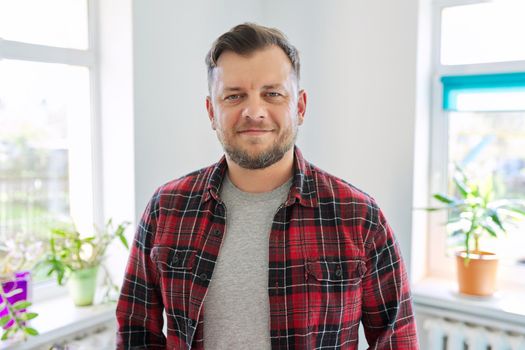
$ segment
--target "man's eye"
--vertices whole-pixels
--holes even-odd
[[[283,96],[280,93],[276,92],[268,92],[267,95],[269,97],[276,97]]]
[[[235,101],[239,99],[240,99],[241,96],[237,94],[238,95],[232,95],[226,96],[225,100],[230,101]]]

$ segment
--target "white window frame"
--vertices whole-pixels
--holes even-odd
[[[98,47],[98,5],[97,0],[86,0],[88,21],[88,48],[84,50],[49,46],[16,41],[0,39],[0,60],[5,59],[21,60],[35,62],[63,64],[84,67],[89,69],[90,89],[90,138],[91,170],[91,186],[70,188],[70,198],[73,194],[72,202],[88,199],[91,203],[91,213],[81,219],[84,222],[89,222],[99,227],[103,227],[104,221],[104,201],[102,187],[102,148],[100,106],[99,102],[100,98]],[[54,282],[35,285],[32,298],[36,302],[65,293],[64,288],[58,288]]]
[[[429,187],[430,193],[447,192],[448,146],[448,125],[447,112],[442,109],[443,89],[440,77],[450,75],[468,75],[498,73],[525,72],[525,60],[517,61],[491,63],[456,65],[442,65],[440,61],[441,27],[441,14],[443,9],[447,7],[466,5],[487,2],[487,0],[434,0],[432,14],[433,27],[432,36],[432,100],[430,128],[430,142]],[[446,220],[446,212],[436,212],[428,216],[428,228],[429,236],[427,242],[427,275],[449,279],[454,278],[455,264],[454,257],[444,255],[447,234],[443,224]],[[517,280],[514,276],[525,276],[525,266],[500,266],[499,273],[499,280],[505,285],[518,285],[525,288],[525,280]]]

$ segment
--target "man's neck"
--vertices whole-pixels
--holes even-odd
[[[245,192],[254,193],[258,193],[269,192],[279,187],[292,177],[293,173],[294,150],[293,147],[287,152],[286,152],[282,159],[266,168],[260,169],[244,169],[227,157],[226,158],[228,166],[228,175],[231,181],[236,187]]]

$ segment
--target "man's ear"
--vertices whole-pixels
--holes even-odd
[[[301,125],[303,124],[306,111],[307,99],[307,94],[305,90],[300,90],[298,95],[297,108],[298,120],[298,124]]]
[[[207,96],[206,99],[206,107],[211,124],[212,129],[215,130],[216,130],[215,118],[212,101],[210,96]]]

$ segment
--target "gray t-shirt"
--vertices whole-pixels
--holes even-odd
[[[269,236],[273,219],[280,205],[285,202],[292,183],[292,178],[271,192],[257,194],[244,192],[233,185],[226,175],[219,193],[226,207],[226,232],[204,303],[204,347],[208,350],[252,348],[250,349],[271,349],[268,285],[268,268]]]

